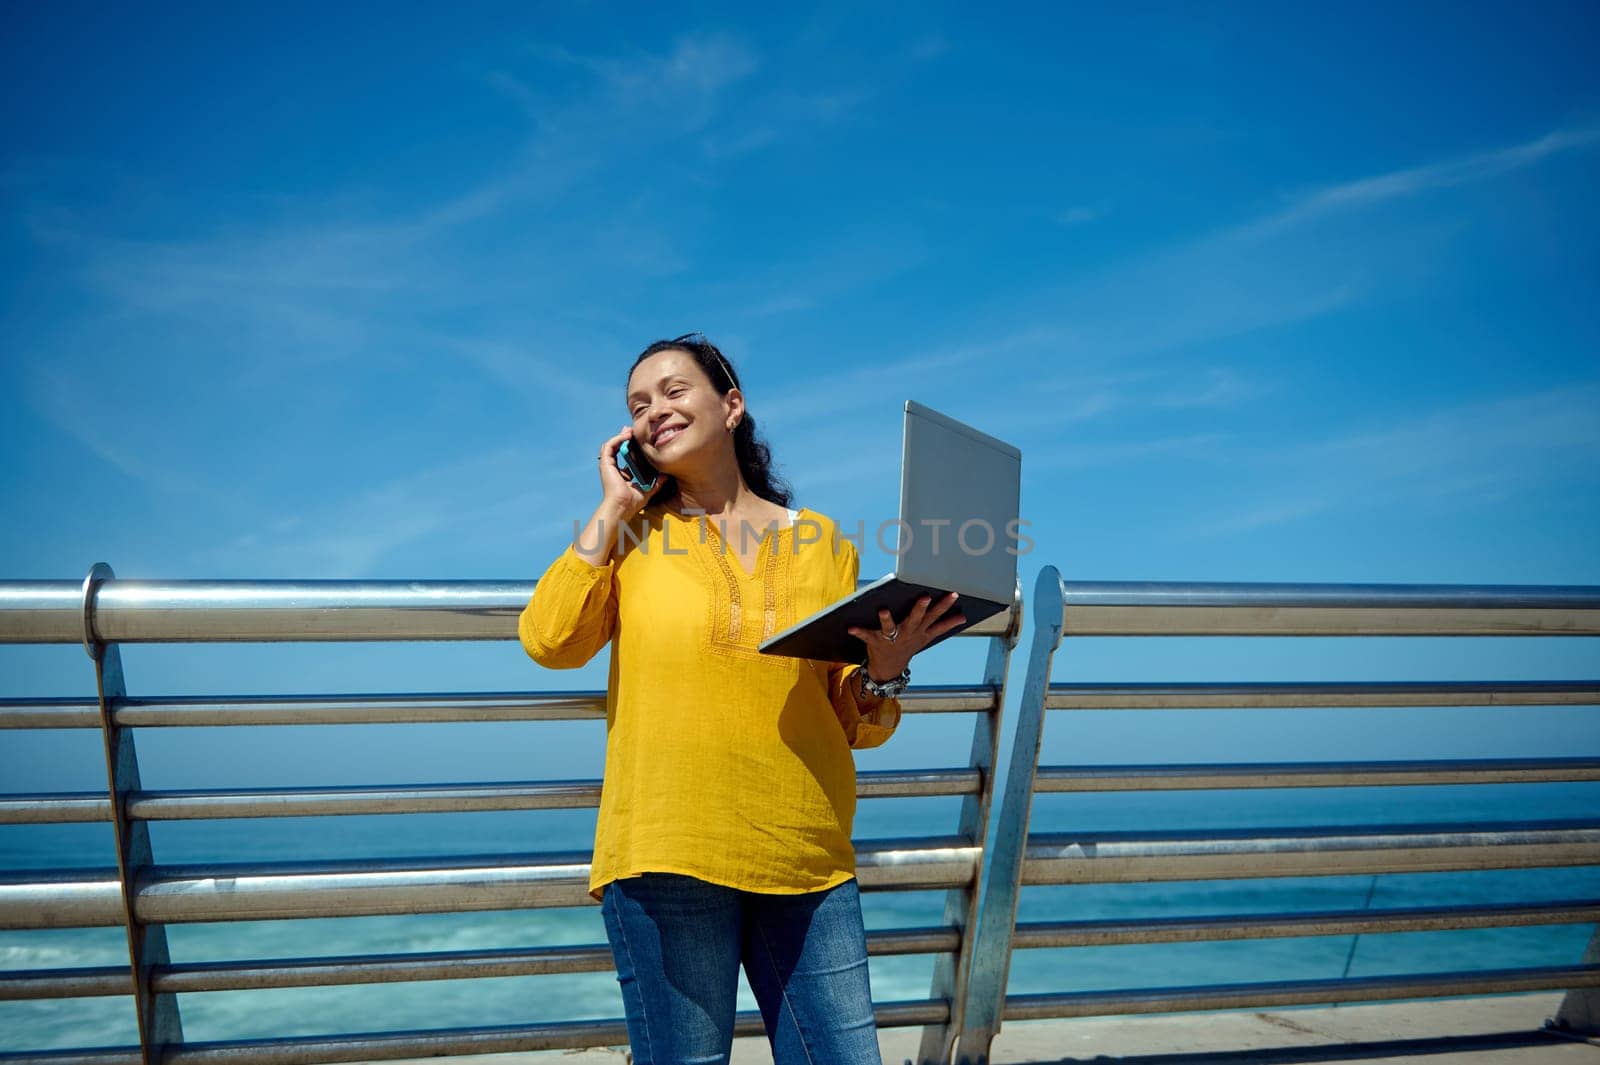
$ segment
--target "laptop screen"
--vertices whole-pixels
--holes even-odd
[[[1013,596],[1017,574],[1021,452],[1016,448],[914,401],[906,401],[899,525],[897,532],[896,573],[902,580],[950,589],[976,598],[1009,603]]]

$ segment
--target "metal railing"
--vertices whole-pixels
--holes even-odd
[[[1532,636],[1600,634],[1600,588],[1350,585],[1069,583],[1047,565],[1034,586],[1032,641],[998,825],[988,853],[973,964],[958,1028],[957,1061],[984,1062],[1003,1021],[1126,1013],[1247,1008],[1552,989],[1569,991],[1557,1022],[1592,1031],[1600,1012],[1600,934],[1580,965],[1436,974],[1017,995],[1005,994],[1013,949],[1174,942],[1595,922],[1600,919],[1600,898],[1570,899],[1546,903],[1257,914],[1218,917],[1016,923],[1021,886],[1473,870],[1600,864],[1600,818],[1558,821],[1196,831],[1028,833],[1033,796],[1043,792],[1323,787],[1600,780],[1600,759],[1584,757],[1415,761],[1082,766],[1038,766],[1046,709],[1542,706],[1600,704],[1600,681],[1472,683],[1051,684],[1051,665],[1064,636]]]
[[[1022,885],[1364,874],[1600,864],[1600,819],[1471,825],[1436,824],[1215,831],[1028,833],[1035,793],[1572,781],[1600,780],[1600,759],[1589,757],[1092,766],[1038,766],[1046,709],[1542,706],[1600,704],[1600,682],[1111,684],[1050,683],[1051,662],[1063,635],[1600,635],[1600,588],[1555,588],[1065,583],[1047,566],[1035,587],[1033,636],[1006,789],[993,841],[986,838],[1008,664],[1021,628],[1022,602],[962,634],[990,640],[979,684],[916,686],[902,697],[906,712],[976,714],[966,765],[858,774],[859,797],[962,796],[959,821],[949,837],[856,841],[863,890],[943,889],[947,896],[939,925],[869,932],[871,955],[934,954],[934,976],[927,999],[875,1004],[880,1026],[923,1026],[919,1061],[984,1061],[1002,1020],[1273,1006],[1566,988],[1560,1020],[1592,1031],[1600,1009],[1600,936],[1580,965],[1382,977],[1007,996],[1011,950],[1597,922],[1600,899],[1149,919],[1015,922]],[[203,1044],[184,1042],[176,995],[189,992],[608,971],[611,954],[604,944],[212,963],[174,963],[166,949],[165,926],[182,922],[589,906],[587,852],[166,867],[153,863],[147,825],[160,820],[596,807],[599,780],[173,791],[143,788],[134,743],[136,729],[185,726],[604,719],[604,692],[138,698],[125,691],[119,642],[510,640],[533,584],[473,582],[130,582],[97,566],[87,581],[0,583],[0,643],[84,643],[96,665],[97,699],[0,700],[0,729],[99,729],[105,741],[108,792],[0,797],[0,823],[111,822],[118,866],[101,871],[12,873],[0,881],[0,928],[127,927],[130,964],[4,973],[0,998],[133,995],[142,1046],[73,1054],[74,1061],[305,1062],[604,1046],[627,1040],[621,1019]],[[740,1014],[737,1032],[760,1034],[759,1016]],[[61,1060],[46,1053],[0,1055],[7,1062]]]
[[[0,643],[83,643],[95,665],[97,699],[0,699],[0,729],[100,729],[105,741],[108,787],[105,793],[12,794],[0,798],[0,825],[109,821],[115,830],[115,869],[11,872],[0,878],[0,929],[125,926],[130,964],[0,973],[0,1000],[133,995],[141,1046],[64,1052],[74,1061],[260,1064],[593,1047],[627,1042],[622,1019],[201,1044],[184,1041],[178,993],[607,971],[612,958],[605,944],[213,963],[175,963],[166,947],[166,925],[187,922],[427,913],[590,905],[588,852],[167,867],[153,861],[148,825],[161,820],[598,807],[599,780],[180,791],[144,787],[134,737],[144,727],[605,719],[605,692],[569,692],[153,698],[128,694],[117,645],[137,642],[515,640],[518,616],[533,594],[533,582],[161,582],[116,580],[108,567],[96,565],[85,582],[0,582]],[[858,879],[863,891],[943,889],[943,923],[931,927],[869,931],[870,955],[934,954],[933,983],[925,1000],[874,1004],[879,1026],[923,1026],[924,1056],[943,1058],[955,1039],[949,1022],[966,992],[1007,672],[1023,616],[1019,584],[1012,607],[959,634],[989,640],[984,675],[975,685],[915,685],[900,697],[906,713],[972,713],[976,717],[967,762],[958,766],[858,774],[859,797],[961,796],[959,819],[950,836],[855,841]],[[61,1061],[63,1051],[0,1054],[0,1062]],[[740,1035],[762,1033],[760,1015],[742,1012],[735,1025]]]

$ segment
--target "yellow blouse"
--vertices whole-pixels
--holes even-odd
[[[545,571],[519,621],[520,642],[532,659],[549,668],[578,668],[610,641],[613,645],[608,679],[606,756],[589,891],[599,901],[606,882],[647,872],[674,872],[749,891],[797,893],[827,889],[856,874],[851,832],[856,803],[855,767],[850,749],[880,746],[899,725],[900,701],[860,696],[856,676],[861,666],[759,654],[758,643],[856,590],[859,554],[830,518],[806,508],[790,512],[791,525],[762,536],[753,573],[747,571],[713,519],[681,517],[651,504],[619,530],[618,543],[605,565],[595,567],[569,545]]]

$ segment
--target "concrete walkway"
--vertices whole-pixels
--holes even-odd
[[[1130,1065],[1275,1065],[1291,1063],[1407,1063],[1411,1065],[1560,1065],[1564,1063],[1600,1065],[1600,1046],[1568,1041],[1540,1031],[1546,1018],[1554,1015],[1562,997],[1558,994],[1291,1010],[1102,1018],[1008,1023],[992,1045],[993,1063],[1126,1063]],[[886,1065],[898,1065],[916,1051],[915,1033],[885,1032],[881,1040]],[[753,1054],[735,1061],[752,1065],[772,1058]]]
[[[1386,1065],[1600,1065],[1600,1043],[1571,1041],[1542,1031],[1546,1018],[1553,1017],[1562,999],[1558,993],[1407,1003],[1313,1008],[1292,1010],[1122,1017],[1008,1023],[992,1046],[993,1065],[1293,1065],[1300,1063]],[[415,1065],[448,1061],[463,1065],[619,1065],[629,1060],[624,1047],[594,1050],[415,1059]],[[889,1030],[880,1033],[884,1065],[908,1063],[919,1044],[920,1029]],[[736,1039],[731,1065],[771,1065],[772,1058],[764,1038]]]

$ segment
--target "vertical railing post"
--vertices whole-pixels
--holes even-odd
[[[1054,566],[1044,566],[1036,581],[1033,599],[1034,624],[1024,689],[1018,705],[1016,730],[1002,803],[981,892],[977,930],[966,992],[965,1015],[955,1044],[954,1059],[964,1065],[988,1063],[990,1045],[1002,1022],[1019,888],[1041,740],[1043,720],[1052,659],[1063,631],[1064,598],[1059,573]]]
[[[1589,987],[1569,990],[1565,995],[1554,1020],[1549,1023],[1559,1030],[1587,1036],[1600,1035],[1600,988]],[[1584,965],[1600,964],[1600,927],[1591,936],[1582,959]]]
[[[96,596],[102,583],[115,577],[107,563],[97,563],[86,578],[83,593],[84,646],[94,661],[119,874],[142,1059],[145,1065],[159,1065],[166,1048],[182,1044],[181,1022],[175,993],[155,993],[151,986],[151,968],[170,963],[164,925],[143,925],[137,920],[134,907],[136,880],[140,871],[153,863],[147,822],[128,819],[126,797],[141,788],[134,734],[116,723],[115,707],[126,691],[118,646],[98,639],[95,623]]]
[[[992,709],[976,715],[968,765],[980,773],[980,793],[963,797],[957,832],[979,849],[980,865],[970,886],[947,891],[942,923],[960,928],[962,939],[955,954],[937,954],[929,997],[950,1002],[949,1021],[924,1027],[917,1059],[919,1065],[947,1065],[965,1013],[969,971],[974,952],[982,876],[985,865],[987,824],[992,807],[994,782],[1010,659],[1020,637],[1024,604],[1019,583],[1015,591],[1012,611],[1013,623],[1006,633],[990,638],[983,683],[995,693]]]

